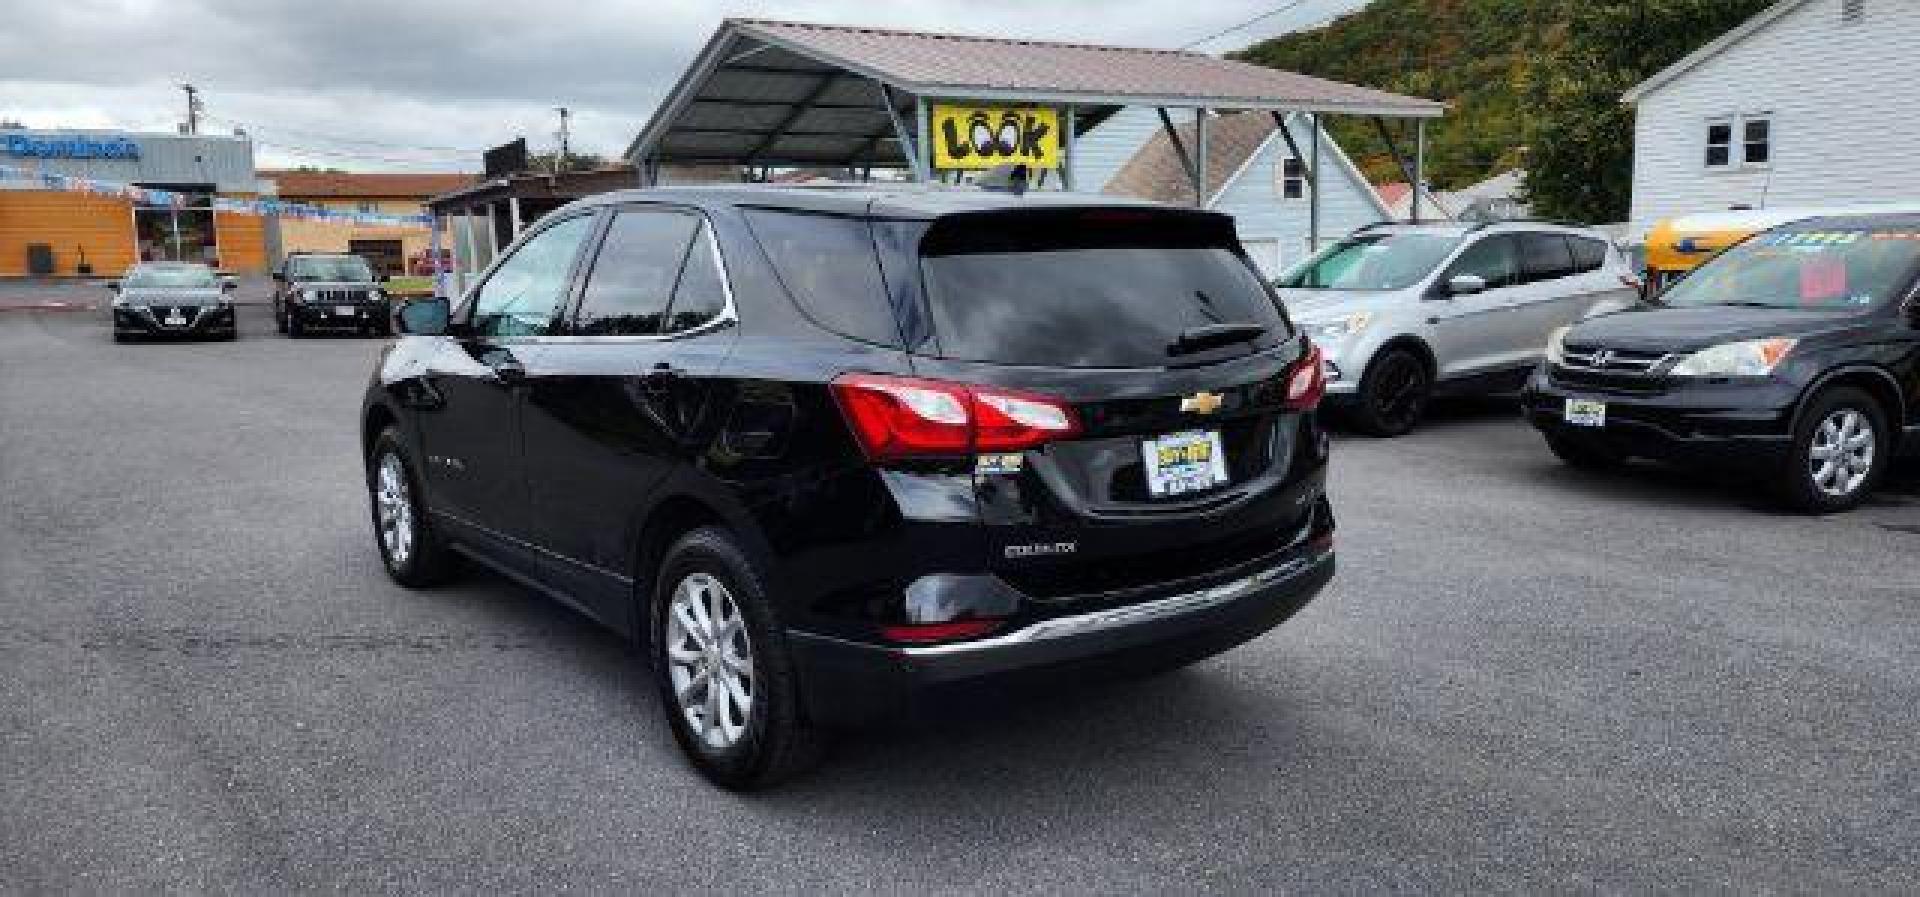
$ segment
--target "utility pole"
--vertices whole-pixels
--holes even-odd
[[[555,161],[554,172],[557,174],[570,168],[570,135],[569,126],[570,110],[566,107],[560,106],[555,108],[559,115],[560,122],[557,134],[559,141],[559,151]]]
[[[186,134],[198,135],[199,117],[204,108],[198,94],[198,90],[192,83],[184,83],[179,86],[186,93],[187,107]]]

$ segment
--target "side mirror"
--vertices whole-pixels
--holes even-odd
[[[105,286],[107,290],[118,293],[122,287],[121,281],[116,280],[111,280],[106,282]]]
[[[446,335],[450,328],[451,305],[448,299],[438,297],[409,301],[399,309],[398,316],[399,329],[403,334],[428,336]]]
[[[221,279],[221,288],[223,292],[231,292],[237,290],[239,284],[236,279],[228,278]]]
[[[1477,294],[1485,291],[1488,286],[1487,282],[1482,276],[1471,274],[1461,274],[1450,278],[1447,283],[1446,294],[1455,296]]]
[[[271,273],[272,280],[283,283],[286,282],[287,278],[283,272],[277,271]]]
[[[376,274],[376,281],[380,283],[387,283],[391,281],[393,275],[384,272]]]

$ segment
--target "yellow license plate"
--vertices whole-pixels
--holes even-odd
[[[1220,433],[1216,431],[1183,431],[1146,440],[1141,447],[1149,495],[1157,497],[1174,496],[1213,488],[1229,481]]]

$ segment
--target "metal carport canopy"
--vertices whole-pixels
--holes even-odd
[[[722,24],[627,151],[646,178],[662,164],[799,165],[845,167],[916,167],[903,142],[916,140],[927,102],[970,101],[1063,107],[1081,133],[1122,106],[1227,110],[1259,110],[1423,119],[1442,116],[1444,104],[1191,52],[1103,46],[731,18]]]

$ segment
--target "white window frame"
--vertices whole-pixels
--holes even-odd
[[[1771,112],[1756,112],[1742,115],[1738,120],[1735,137],[1740,150],[1740,168],[1766,168],[1771,166],[1775,147],[1775,135],[1774,120]],[[1746,129],[1750,123],[1765,123],[1767,130],[1765,142],[1767,157],[1764,161],[1753,161],[1748,156],[1749,142]]]
[[[1306,166],[1303,161],[1288,155],[1280,158],[1276,166],[1276,176],[1275,183],[1277,198],[1284,200],[1307,200],[1310,188],[1306,176]],[[1289,165],[1297,167],[1297,174],[1288,174]],[[1297,194],[1289,195],[1289,187],[1297,190]]]
[[[1703,143],[1700,158],[1702,166],[1709,171],[1718,171],[1731,170],[1737,167],[1734,154],[1735,137],[1739,130],[1736,116],[1715,116],[1706,118],[1702,129]],[[1726,151],[1726,161],[1717,164],[1710,161],[1709,154],[1712,149],[1722,144],[1713,143],[1713,132],[1715,128],[1723,126],[1727,129],[1727,142],[1723,145]]]

